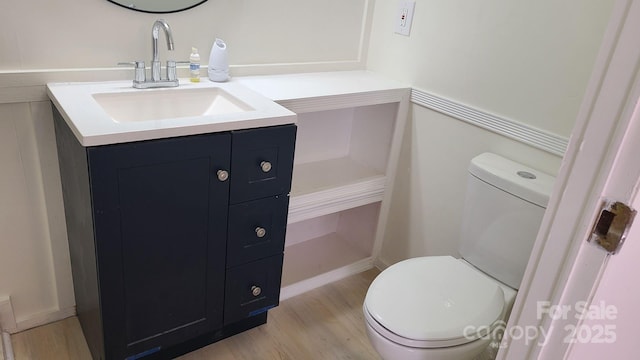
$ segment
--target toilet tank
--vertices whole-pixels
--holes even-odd
[[[472,159],[468,173],[468,182],[464,209],[459,252],[464,259],[487,274],[515,289],[519,287],[553,187],[554,177],[497,155],[489,153],[484,153]]]

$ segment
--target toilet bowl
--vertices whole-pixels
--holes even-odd
[[[378,276],[370,286],[363,307],[368,337],[374,348],[385,359],[421,360],[425,359],[454,360],[472,359],[484,350],[503,328],[505,316],[510,310],[516,295],[516,291],[486,275],[463,260],[447,256],[435,256],[409,259],[391,266]]]
[[[381,272],[369,287],[363,306],[367,334],[373,347],[386,360],[459,360],[472,359],[482,352],[493,341],[498,341],[512,307],[553,186],[554,177],[491,153],[484,153],[471,160],[464,208],[459,251],[461,260],[450,256],[436,256],[412,258],[393,265]]]

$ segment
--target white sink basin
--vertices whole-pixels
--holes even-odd
[[[53,83],[47,85],[48,95],[83,147],[162,138],[296,123],[296,115],[273,101],[243,86],[235,80],[223,83],[215,83],[204,80],[200,83],[192,83],[188,81],[181,81],[178,88],[133,89],[130,81],[90,83]]]
[[[235,113],[256,110],[218,87],[205,87],[203,88],[179,89],[157,89],[116,93],[98,93],[92,95],[96,102],[117,122],[129,122],[155,120]]]

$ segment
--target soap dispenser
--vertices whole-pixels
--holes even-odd
[[[193,82],[199,82],[200,80],[200,57],[198,52],[198,48],[192,47],[192,52],[190,55],[190,81]]]
[[[208,72],[208,76],[211,81],[218,82],[224,82],[230,79],[229,72],[229,68],[227,54],[227,47],[225,43],[222,39],[217,38],[214,43],[211,50],[209,59]]]

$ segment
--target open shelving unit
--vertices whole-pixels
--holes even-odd
[[[340,278],[370,268],[370,261],[373,243],[379,211],[379,202],[294,223],[288,225],[285,253],[285,259],[282,286],[292,296],[318,286],[316,283],[325,283],[336,277]]]
[[[373,267],[380,247],[388,214],[390,191],[395,174],[400,145],[408,108],[409,88],[365,71],[341,72],[250,77],[242,79],[243,84],[278,102],[297,114],[297,136],[283,270],[281,300],[293,296]]]

